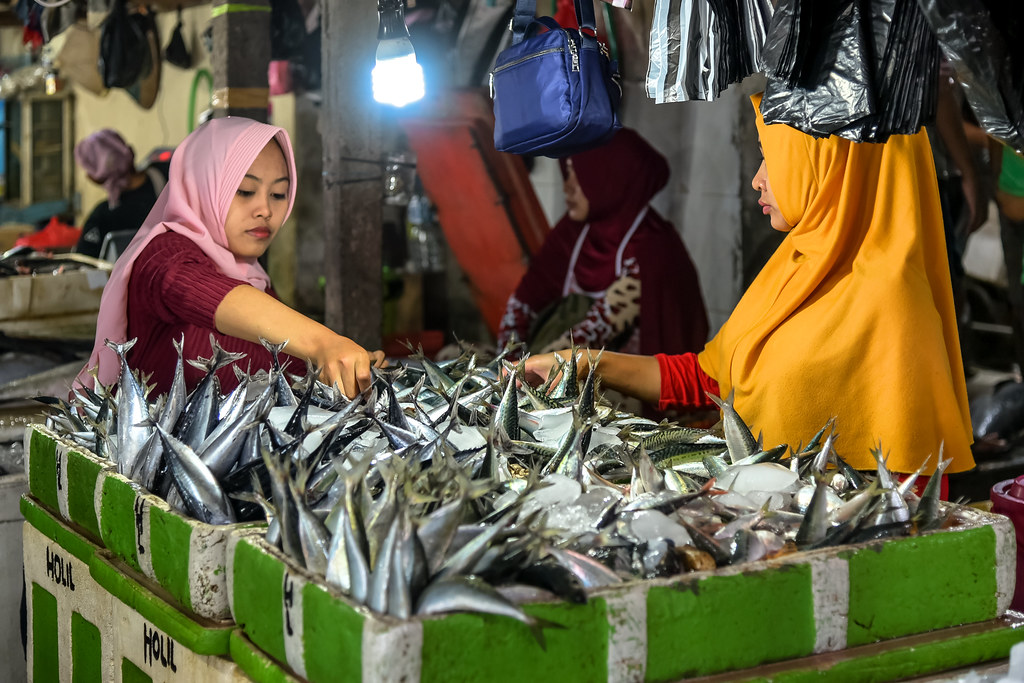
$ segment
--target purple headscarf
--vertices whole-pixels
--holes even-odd
[[[118,204],[121,192],[127,188],[131,177],[135,172],[134,151],[117,132],[111,129],[103,129],[81,140],[76,146],[74,152],[76,160],[91,178],[101,184],[107,192],[109,207],[114,209]]]

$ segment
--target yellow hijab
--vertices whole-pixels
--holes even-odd
[[[836,137],[816,139],[783,124],[765,125],[758,111],[756,119],[770,183],[783,216],[793,228],[738,303],[731,316],[698,357],[702,368],[719,382],[723,397],[735,390],[735,408],[756,433],[763,429],[765,445],[805,443],[835,415],[838,453],[858,470],[876,466],[869,449],[881,447],[893,472],[913,472],[931,455],[926,474],[934,471],[941,442],[944,458],[954,458],[947,473],[973,468],[972,433],[953,302],[934,165],[926,134],[892,137],[885,144],[855,143]],[[757,111],[761,96],[753,97]]]

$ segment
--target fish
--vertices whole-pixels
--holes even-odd
[[[117,464],[119,473],[128,474],[133,470],[135,459],[145,446],[153,431],[149,424],[150,415],[146,395],[127,363],[126,355],[136,342],[135,338],[122,343],[113,342],[108,339],[104,343],[117,354],[121,367],[118,382],[117,421]]]
[[[731,389],[729,396],[724,401],[719,397],[711,393],[706,394],[722,410],[724,429],[729,459],[732,463],[752,455],[762,449],[758,440],[754,438],[749,428],[736,411],[733,405],[735,389]]]
[[[429,615],[460,611],[468,611],[509,617],[526,624],[542,649],[546,649],[546,642],[543,632],[544,628],[564,628],[561,624],[529,615],[483,580],[473,576],[454,576],[438,578],[425,588],[420,596],[415,609],[416,615]]]
[[[223,490],[210,471],[197,455],[185,444],[169,434],[162,426],[156,423],[155,428],[165,444],[165,452],[170,463],[177,489],[193,514],[199,520],[209,524],[230,524],[236,521],[231,504]]]
[[[319,380],[309,363],[305,377],[290,376],[278,357],[272,370],[251,372],[234,365],[240,388],[224,396],[212,373],[224,355],[212,346],[212,359],[199,359],[207,374],[194,392],[151,396],[142,378],[133,378],[138,390],[116,384],[75,391],[66,401],[48,400],[48,423],[60,436],[116,460],[119,456],[119,411],[130,401],[143,417],[135,423],[157,435],[143,444],[129,473],[183,514],[212,523],[264,519],[266,539],[293,563],[357,605],[400,619],[413,618],[421,609],[509,610],[491,594],[499,586],[524,584],[541,587],[568,601],[584,602],[593,590],[629,580],[671,576],[864,540],[912,534],[958,522],[948,508],[939,506],[934,486],[919,501],[887,469],[879,446],[877,473],[852,470],[841,456],[834,417],[804,445],[765,444],[731,407],[733,395],[721,402],[722,421],[709,429],[654,421],[620,410],[605,399],[596,371],[602,354],[591,353],[586,381],[579,380],[572,365],[584,351],[576,350],[537,388],[524,381],[523,362],[510,353],[493,357],[463,345],[457,359],[435,362],[419,356],[373,372],[371,386],[351,400]],[[195,447],[184,441],[203,434]],[[271,344],[272,356],[285,347]]]

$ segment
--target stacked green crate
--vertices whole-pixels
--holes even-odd
[[[101,542],[96,512],[96,489],[101,473],[114,470],[113,464],[109,461],[98,457],[87,450],[57,436],[43,425],[33,424],[26,427],[25,436],[26,468],[29,479],[29,492],[41,505],[82,531],[85,536],[96,543]]]
[[[238,666],[240,671],[250,680],[256,683],[302,683],[301,680],[292,675],[282,666],[256,647],[238,628],[231,632],[230,646],[231,656]]]
[[[110,596],[109,634],[107,638],[111,654],[112,667],[106,680],[127,683],[188,681],[221,682],[244,680],[237,666],[230,658],[230,638],[234,625],[198,619],[186,614],[145,585],[140,577],[104,549],[95,554],[90,568],[93,578]]]
[[[98,548],[81,534],[69,528],[35,501],[24,496],[20,508],[26,520],[23,533],[23,551],[28,619],[29,648],[27,654],[29,680],[44,683],[56,681],[104,681],[111,655],[109,640],[103,637],[109,632],[111,597],[93,578],[90,572],[90,564]]]
[[[501,681],[557,680],[566,681],[672,680],[732,671],[937,629],[994,619],[1004,613],[1014,590],[1015,544],[1011,523],[1002,517],[959,507],[960,526],[916,536],[794,554],[774,560],[654,581],[638,581],[592,592],[586,606],[554,601],[537,591],[523,591],[515,597],[527,613],[565,626],[544,630],[546,646],[543,650],[523,623],[507,618],[476,614],[397,620],[355,605],[315,577],[296,566],[257,535],[240,533],[231,538],[228,553],[233,616],[249,642],[293,673],[314,683],[338,680]],[[954,653],[962,666],[991,658],[990,640],[983,649],[965,648]],[[921,673],[936,669],[936,664],[923,657],[913,663]]]
[[[26,496],[20,505],[25,519],[24,554],[29,620],[29,680],[48,683],[52,681],[149,683],[157,681],[201,681],[212,683],[246,680],[230,656],[230,637],[234,624],[199,619],[182,611],[145,584],[146,580]]]
[[[181,514],[173,509],[163,500],[147,491],[135,482],[111,470],[103,472],[97,486],[96,506],[100,535],[105,546],[129,566],[154,581],[185,609],[201,617],[216,620],[230,620],[225,554],[228,536],[237,529],[250,528],[251,524],[227,525],[209,525]]]

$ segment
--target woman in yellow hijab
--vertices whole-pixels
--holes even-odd
[[[733,397],[734,407],[755,433],[763,432],[765,446],[805,443],[835,416],[838,453],[856,469],[875,468],[871,449],[881,446],[892,472],[913,472],[931,455],[925,474],[933,473],[941,444],[944,458],[952,458],[947,474],[972,468],[971,429],[932,155],[926,135],[893,136],[885,144],[855,143],[836,137],[817,139],[782,124],[766,125],[757,112],[757,125],[765,160],[752,183],[773,226],[788,234],[738,303],[730,318],[700,354],[641,356],[604,353],[597,370],[604,386],[665,407],[709,407],[704,391]],[[544,378],[555,359],[549,354],[527,360],[527,379]]]

